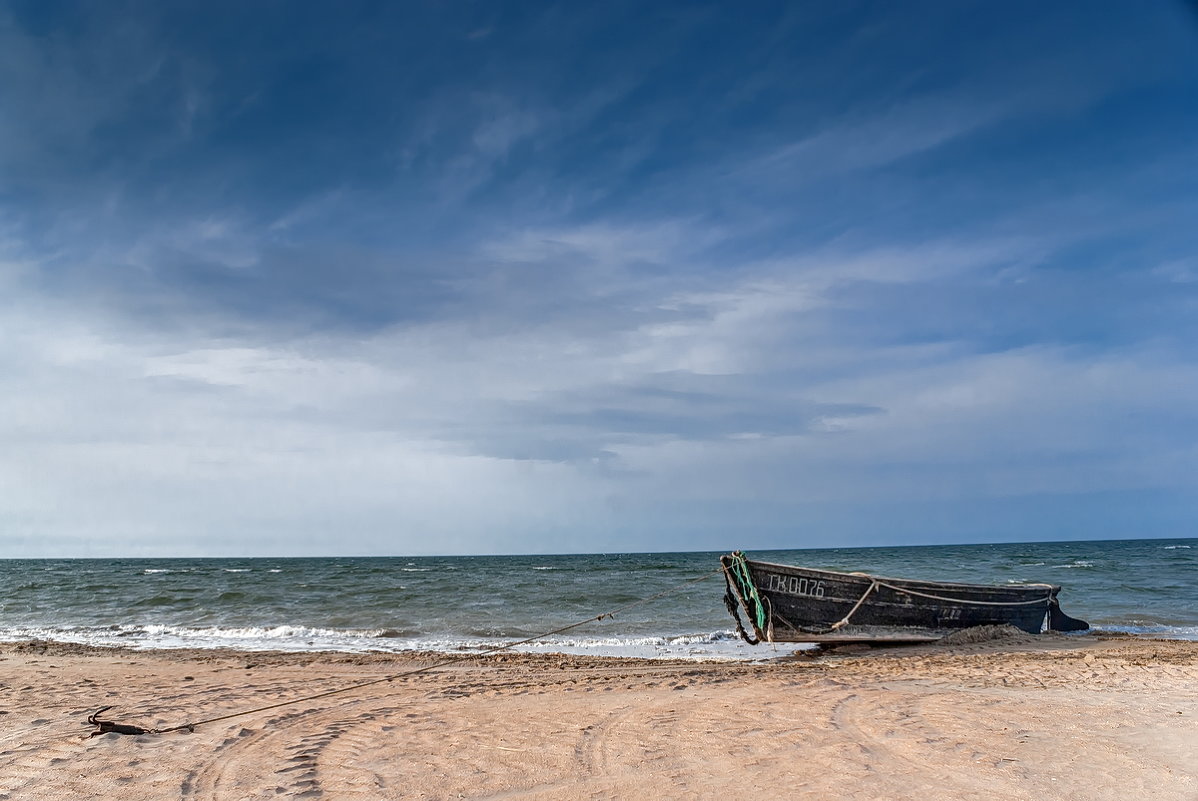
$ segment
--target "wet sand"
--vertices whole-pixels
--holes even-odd
[[[547,656],[492,656],[314,701],[198,726],[194,732],[88,738],[87,713],[103,705],[116,705],[104,718],[162,728],[288,700],[426,665],[435,655],[272,654],[199,651],[137,652],[43,643],[0,645],[0,799],[437,799],[946,799],[1179,799],[1198,800],[1198,643],[1044,635],[969,644],[870,651],[860,648],[765,664],[668,662]]]

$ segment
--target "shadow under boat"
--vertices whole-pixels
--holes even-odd
[[[762,642],[806,642],[826,644],[907,644],[933,642],[951,631],[980,626],[1009,625],[1032,634],[1048,631],[1069,632],[1088,630],[1089,624],[1062,612],[1057,597],[1062,587],[1050,584],[989,585],[909,580],[775,564],[752,560],[739,551],[720,557],[726,581],[725,603],[743,640],[753,645]],[[739,616],[742,609],[747,616],[751,635]]]

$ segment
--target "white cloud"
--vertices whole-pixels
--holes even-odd
[[[994,123],[1010,115],[1014,109],[1007,103],[983,104],[953,98],[910,102],[860,120],[843,120],[753,160],[735,171],[739,178],[791,176],[800,179],[844,171],[879,167],[905,157],[928,151]]]
[[[465,451],[422,431],[446,389],[405,379],[397,369],[321,353],[319,343],[295,343],[285,348],[212,346],[188,351],[161,335],[77,317],[26,316],[7,310],[6,329],[24,331],[23,337],[5,337],[0,357],[5,376],[0,412],[0,475],[8,540],[25,538],[27,553],[56,553],[56,540],[74,537],[91,542],[90,553],[323,552],[397,552],[480,551],[517,531],[567,525],[588,505],[577,475],[560,464],[522,464]],[[386,411],[387,421],[377,425],[357,417]],[[547,482],[555,488],[552,498],[542,496]]]
[[[1169,282],[1181,284],[1189,284],[1198,282],[1198,259],[1173,259],[1159,265],[1152,269],[1152,273]]]
[[[1198,371],[1167,351],[1036,346],[982,353],[967,340],[914,343],[857,340],[839,313],[839,289],[865,282],[984,280],[994,268],[1038,246],[997,242],[965,246],[949,242],[886,250],[825,252],[798,260],[747,265],[688,290],[674,281],[639,285],[635,303],[673,320],[603,308],[591,326],[553,316],[479,330],[476,317],[449,316],[372,331],[215,339],[103,313],[80,302],[52,301],[17,286],[0,309],[0,469],[9,553],[46,553],[69,541],[90,553],[395,552],[592,549],[598,535],[608,548],[680,545],[686,526],[717,526],[743,511],[699,518],[680,508],[753,505],[798,514],[808,504],[906,502],[1145,488],[1190,488],[1198,453],[1170,430],[1193,430]],[[581,279],[638,283],[630,264],[670,257],[673,242],[690,242],[682,225],[655,230],[579,229],[518,236],[485,251],[490,258],[551,262],[563,251],[607,267]],[[229,232],[200,225],[197,240]]]

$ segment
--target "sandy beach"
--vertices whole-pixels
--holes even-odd
[[[756,798],[941,799],[1198,799],[1198,643],[1097,637],[1024,636],[981,643],[872,651],[858,648],[763,664],[670,662],[500,654],[322,699],[198,726],[193,733],[88,736],[87,713],[114,704],[107,717],[145,727],[164,728],[305,696],[419,667],[437,655],[364,655],[110,650],[41,642],[0,645],[0,799],[445,799]]]

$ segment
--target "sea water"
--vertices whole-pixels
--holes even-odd
[[[599,622],[592,622],[521,649],[554,652],[686,658],[761,658],[794,648],[744,645],[735,635],[723,604],[721,576],[682,585],[718,567],[718,552],[530,556],[0,560],[0,641],[37,639],[138,648],[221,648],[287,650],[387,651],[426,650],[462,652],[508,643],[598,615],[669,589],[667,595]],[[750,558],[813,567],[922,579],[984,583],[1048,582],[1064,586],[1059,598],[1066,613],[1089,621],[1097,629],[1179,639],[1198,639],[1198,539],[1173,539],[773,551],[753,551]]]

